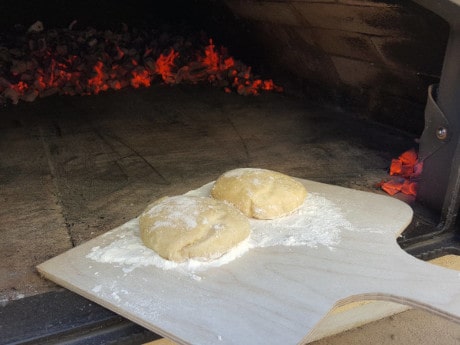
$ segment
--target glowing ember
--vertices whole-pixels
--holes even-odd
[[[136,70],[132,72],[133,77],[132,77],[131,81],[131,85],[135,88],[139,88],[140,86],[149,87],[151,82],[149,73],[148,71],[144,69],[145,70],[136,71]]]
[[[390,175],[393,176],[391,180],[380,182],[379,186],[386,192],[391,195],[401,192],[405,194],[415,196],[417,192],[417,181],[421,174],[423,167],[423,162],[419,162],[417,153],[414,148],[403,153],[396,159],[392,159],[390,167]]]
[[[194,48],[190,40],[163,40],[167,35],[161,38],[150,36],[144,32],[134,40],[131,35],[136,31],[121,34],[91,29],[84,31],[62,29],[35,33],[26,39],[11,39],[12,51],[23,51],[23,60],[11,58],[10,62],[0,64],[0,104],[8,100],[15,104],[20,100],[32,101],[37,97],[45,97],[56,93],[70,95],[93,95],[110,89],[117,90],[130,86],[134,88],[150,87],[154,81],[159,80],[170,85],[181,83],[208,83],[228,93],[236,92],[241,95],[256,95],[266,91],[282,92],[282,88],[276,85],[271,79],[265,80],[255,77],[250,67],[228,55],[227,50],[222,47],[218,48],[210,38],[205,46]],[[0,48],[11,49],[0,41]],[[21,42],[28,42],[20,47]]]
[[[21,81],[16,84],[17,85],[12,85],[12,88],[16,89],[19,92],[24,92],[28,89],[28,85],[25,82]]]

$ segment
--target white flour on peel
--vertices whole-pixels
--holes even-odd
[[[264,220],[250,219],[251,233],[249,238],[219,258],[209,261],[203,261],[192,259],[182,263],[178,263],[164,259],[144,245],[140,237],[138,219],[136,218],[107,234],[113,233],[117,239],[105,247],[94,247],[86,257],[98,262],[114,264],[121,267],[126,274],[138,267],[152,265],[162,269],[176,269],[191,273],[205,270],[211,267],[217,267],[227,263],[239,257],[252,248],[278,246],[307,246],[311,247],[326,246],[332,249],[339,243],[341,229],[348,229],[352,226],[343,216],[339,207],[325,198],[315,193],[309,193],[305,201],[301,207],[289,215],[284,217],[272,220]],[[209,196],[213,183],[210,183],[198,189],[187,193],[186,195]]]

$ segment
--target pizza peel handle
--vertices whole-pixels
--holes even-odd
[[[334,290],[329,296],[333,301],[327,312],[323,312],[323,317],[313,326],[301,343],[308,343],[387,316],[406,310],[405,306],[421,309],[455,322],[460,323],[460,272],[423,261],[408,254],[400,248],[395,239],[387,239],[387,244],[382,245],[380,250],[367,250],[353,244],[334,259],[335,263],[333,269],[326,261],[322,264],[325,270],[329,271],[330,279],[326,278],[324,283],[320,283],[324,289]],[[348,312],[336,314],[337,308],[355,302],[380,301],[376,303],[360,304],[352,310],[347,307]],[[360,239],[356,238],[352,242],[360,243]],[[347,279],[339,279],[343,275]]]
[[[405,252],[396,245],[394,251],[394,255],[396,262],[388,264],[388,279],[396,282],[396,288],[392,294],[388,288],[388,299],[393,301],[400,302],[413,307],[424,309],[456,321],[460,323],[460,272],[458,271],[439,266],[417,259]]]
[[[382,299],[396,302],[415,307],[429,310],[435,313],[460,322],[460,272],[455,270],[442,267],[422,261],[411,256],[404,252],[397,247],[393,256],[395,258],[386,267],[387,272],[385,277],[380,278],[382,286],[374,293],[369,286],[364,296],[371,297],[375,294],[375,299]]]

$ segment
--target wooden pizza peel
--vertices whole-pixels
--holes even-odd
[[[412,220],[412,210],[408,205],[390,197],[300,179],[309,192],[318,194],[338,206],[351,227],[341,230],[339,243],[332,248],[325,246],[278,246],[252,249],[230,263],[200,272],[198,278],[176,270],[166,270],[152,266],[138,267],[130,271],[120,265],[97,262],[86,257],[95,248],[109,246],[127,229],[122,226],[68,251],[38,266],[39,272],[47,278],[163,336],[181,344],[299,344],[315,339],[315,329],[332,308],[354,301],[367,300],[389,301],[424,309],[460,323],[460,272],[422,262],[406,253],[396,244],[396,238]],[[326,225],[328,214],[321,214],[324,219]]]

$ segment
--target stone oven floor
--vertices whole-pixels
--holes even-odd
[[[55,290],[57,286],[39,277],[35,269],[36,265],[115,227],[138,215],[149,202],[161,196],[183,193],[215,179],[226,170],[238,167],[261,167],[280,171],[293,176],[383,194],[375,185],[386,176],[391,158],[416,145],[413,138],[395,130],[360,120],[358,116],[343,113],[332,108],[319,107],[281,94],[268,94],[257,97],[244,97],[226,94],[216,89],[182,86],[170,87],[156,86],[149,89],[123,91],[88,97],[53,97],[1,108],[0,133],[0,234],[0,301],[4,304],[11,300]],[[405,327],[426,327],[415,318],[407,318]],[[450,323],[440,322],[447,327],[453,327]],[[390,320],[388,328],[396,327]]]

